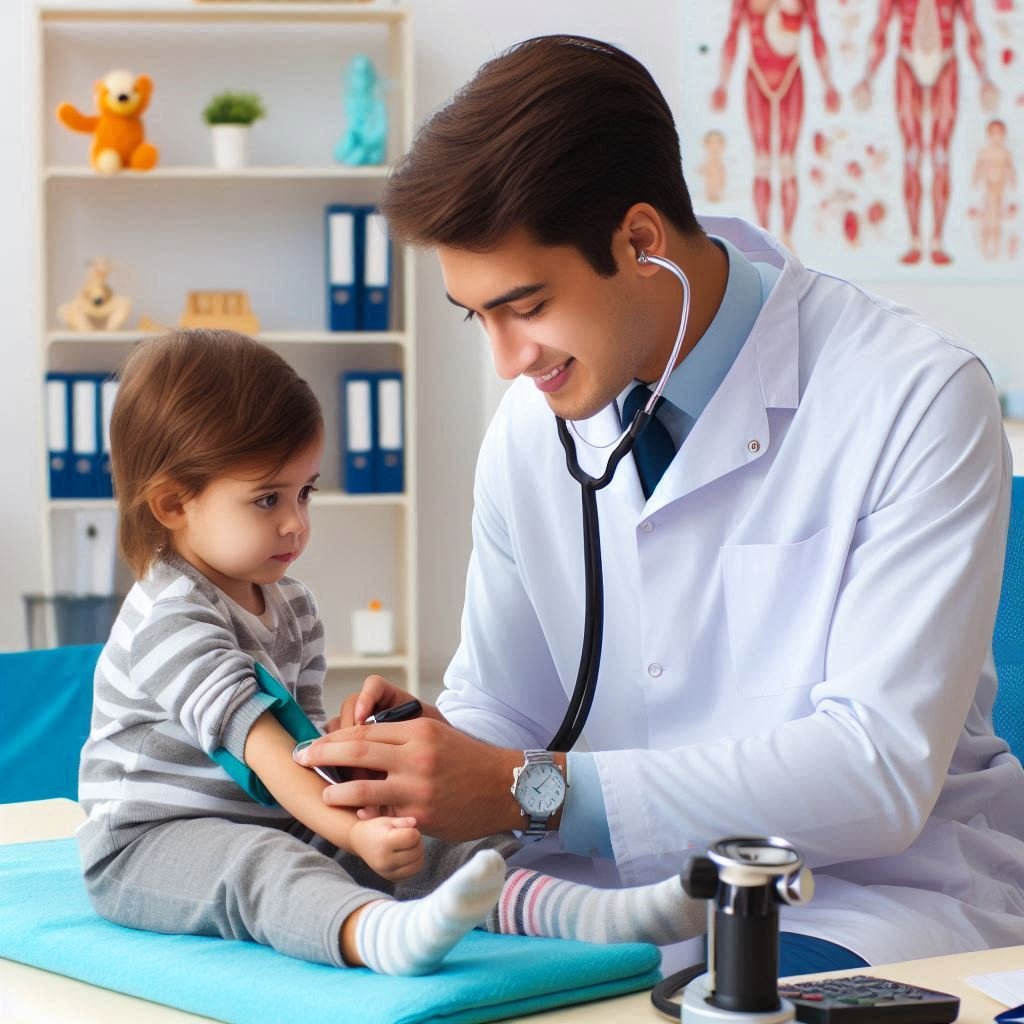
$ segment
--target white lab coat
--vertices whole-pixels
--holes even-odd
[[[650,498],[645,503],[632,459],[624,459],[611,486],[599,493],[606,601],[603,663],[585,740],[595,751],[620,885],[652,881],[678,871],[686,853],[727,835],[779,835],[794,843],[815,871],[819,890],[810,905],[783,911],[783,928],[836,941],[875,963],[1024,942],[1024,774],[990,724],[996,684],[990,644],[1002,570],[1009,501],[1009,459],[993,384],[977,359],[911,313],[843,281],[809,270],[762,231],[740,220],[708,219],[703,225],[748,255],[784,268],[741,353]],[[575,680],[585,616],[579,487],[569,478],[552,414],[533,384],[522,379],[507,393],[481,447],[475,492],[474,539],[460,644],[439,705],[453,725],[506,747],[544,747],[560,722]],[[619,432],[610,408],[579,427],[584,436],[601,445]],[[599,476],[608,453],[577,442],[582,467]],[[595,864],[595,879],[609,885],[607,862]]]

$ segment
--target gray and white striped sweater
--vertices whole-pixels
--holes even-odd
[[[254,662],[258,662],[286,688],[318,728],[323,728],[324,633],[314,598],[304,585],[286,576],[278,584],[263,587],[267,612],[258,618],[240,607],[185,561],[173,555],[155,565],[129,592],[99,659],[95,674],[91,732],[81,754],[78,797],[89,818],[77,832],[84,870],[122,849],[146,829],[170,819],[212,816],[256,824],[284,823],[291,819],[282,808],[257,805],[209,755],[221,746],[241,760],[249,729],[268,704],[254,677]]]

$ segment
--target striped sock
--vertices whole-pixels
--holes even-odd
[[[506,869],[505,861],[496,850],[485,850],[479,852],[433,892],[421,899],[405,902],[386,900],[366,905],[358,921],[355,943],[362,961],[375,972],[392,975],[420,975],[432,972],[463,935],[479,924],[493,907],[501,891]]]
[[[685,893],[678,875],[652,885],[620,889],[599,889],[521,869],[512,872],[507,878],[497,905],[488,917],[485,928],[493,932],[570,939],[594,943],[648,942],[664,945],[702,934],[706,926],[706,902],[691,900]]]

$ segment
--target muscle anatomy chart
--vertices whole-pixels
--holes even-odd
[[[701,212],[743,215],[772,231],[807,263],[862,277],[1019,279],[1024,275],[1017,170],[1024,158],[1024,0],[725,0],[714,4],[680,0],[684,110],[679,120],[685,167],[695,205]]]

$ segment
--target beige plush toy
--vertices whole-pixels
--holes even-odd
[[[128,297],[115,295],[106,281],[111,269],[106,260],[92,260],[85,284],[71,301],[59,307],[58,313],[61,319],[71,330],[86,332],[119,329],[127,320],[131,307],[131,301]]]
[[[112,71],[96,83],[95,90],[98,116],[88,116],[69,103],[60,103],[56,115],[64,125],[74,131],[94,134],[90,157],[92,166],[100,173],[111,174],[126,169],[145,171],[155,167],[159,151],[145,139],[142,115],[148,106],[153,87],[152,81],[144,74],[135,78],[129,71]]]

